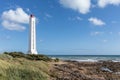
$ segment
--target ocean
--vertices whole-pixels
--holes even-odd
[[[73,61],[86,62],[94,62],[103,61],[107,61],[120,62],[120,55],[49,55],[49,57],[54,58],[58,58],[62,60],[69,60]]]

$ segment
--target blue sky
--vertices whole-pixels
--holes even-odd
[[[30,14],[34,14],[36,16],[37,20],[36,26],[37,30],[37,49],[39,53],[46,54],[51,54],[58,55],[62,54],[67,55],[113,55],[119,55],[120,53],[120,0],[28,0],[0,0],[1,5],[0,6],[0,51],[1,53],[5,51],[21,51],[26,53],[28,50],[28,39],[29,23],[29,16]]]

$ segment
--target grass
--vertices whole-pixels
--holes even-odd
[[[39,55],[31,54],[25,54],[21,52],[4,52],[4,54],[7,54],[13,57],[14,58],[25,58],[29,60],[38,60],[47,61],[51,61],[52,59],[44,55],[38,54]]]
[[[3,54],[0,54],[0,80],[48,80],[50,78],[49,73],[50,73],[49,70],[50,67],[47,61],[51,58],[47,58],[47,56],[43,56],[43,54],[41,58],[40,56],[42,55],[37,56],[36,54],[36,56],[32,55],[27,55],[15,53],[13,57],[13,54],[7,54],[9,53],[5,54],[7,53]],[[32,58],[27,58],[30,57]],[[15,56],[16,55],[18,56]],[[48,60],[45,60],[46,59]]]

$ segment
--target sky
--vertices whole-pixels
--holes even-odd
[[[36,17],[37,45],[37,50],[39,54],[54,55],[120,55],[120,0],[0,0],[0,49],[0,53],[7,51],[11,52],[12,51],[20,51],[26,53],[27,53],[28,49],[29,29],[29,15],[32,14]]]

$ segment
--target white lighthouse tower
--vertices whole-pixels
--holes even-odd
[[[35,18],[36,19],[34,15],[30,15],[30,19],[29,22],[30,26],[29,33],[29,47],[28,54],[38,54],[36,48],[36,27],[35,20],[36,22]]]

